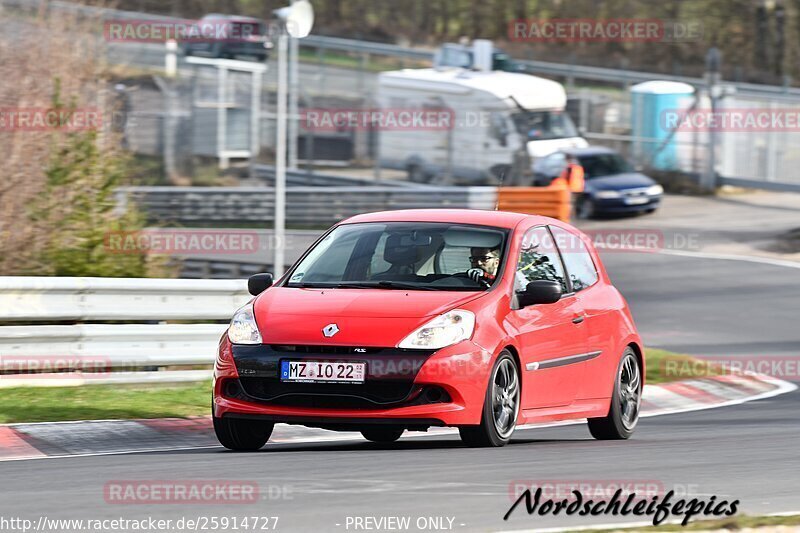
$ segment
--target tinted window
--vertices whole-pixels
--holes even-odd
[[[554,178],[560,175],[563,171],[567,164],[565,154],[558,152],[545,157],[536,158],[533,166],[533,170],[537,178],[541,176],[548,178]],[[549,182],[545,183],[537,183],[537,185],[548,185]]]
[[[565,112],[557,111],[526,111],[512,114],[512,118],[514,122],[518,132],[527,138],[527,140],[541,140],[576,137],[578,134],[570,118]]]
[[[515,279],[515,291],[522,291],[530,281],[545,280],[557,281],[561,284],[563,293],[568,293],[564,270],[552,237],[546,227],[537,227],[529,230],[524,236],[518,261]]]
[[[605,176],[620,174],[634,171],[630,164],[621,156],[617,154],[599,154],[590,156],[581,156],[579,159],[581,165],[584,169],[586,179]]]
[[[560,251],[570,279],[572,284],[572,290],[577,292],[586,288],[594,284],[598,279],[598,275],[592,259],[582,239],[576,234],[569,232],[557,227],[551,227],[557,245]]]
[[[392,288],[393,283],[399,288],[417,287],[444,290],[484,290],[494,282],[502,267],[502,256],[507,232],[505,230],[446,223],[403,223],[388,223],[345,224],[337,227],[313,248],[292,272],[287,286],[304,286],[315,285],[333,287],[346,284],[348,288],[375,287]],[[466,272],[473,268],[479,268],[487,274],[486,281],[473,280]]]

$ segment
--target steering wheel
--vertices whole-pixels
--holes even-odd
[[[452,275],[450,277],[469,280],[472,284],[476,284],[481,286],[486,287],[490,286],[490,281],[483,277],[481,281],[477,281],[472,278],[465,272],[460,272]],[[467,286],[469,285],[464,285]]]
[[[430,283],[430,285],[440,285],[438,286],[456,285],[466,287],[474,287],[477,283],[473,280],[465,273],[461,273],[451,274],[446,277],[436,280]],[[458,281],[455,284],[454,281]]]

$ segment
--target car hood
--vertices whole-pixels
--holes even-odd
[[[254,306],[256,318],[264,344],[287,344],[377,346],[395,346],[414,329],[434,316],[441,314],[482,296],[484,292],[430,291],[368,289],[324,289],[273,287],[264,292],[255,301]],[[339,331],[332,337],[325,337],[321,330],[331,324],[336,324]]]
[[[641,173],[632,172],[630,173],[625,173],[593,178],[586,180],[586,188],[596,190],[620,190],[627,189],[648,187],[656,183],[653,179]]]

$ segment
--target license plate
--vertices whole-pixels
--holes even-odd
[[[638,205],[645,204],[649,202],[649,198],[647,197],[627,197],[629,198],[625,198],[625,203],[628,205]]]
[[[314,383],[318,382],[339,383],[364,383],[366,368],[366,362],[328,362],[306,361],[281,361],[281,381],[289,381]]]

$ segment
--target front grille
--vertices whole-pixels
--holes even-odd
[[[400,402],[409,397],[412,393],[413,383],[406,380],[399,381],[383,380],[370,380],[361,384],[343,383],[309,383],[283,382],[277,379],[254,377],[241,377],[240,381],[245,393],[254,398],[275,403],[288,396],[337,396],[361,398],[374,406]]]
[[[278,352],[293,353],[316,354],[369,354],[380,353],[385,348],[371,348],[347,346],[308,345],[270,345],[272,349]]]
[[[240,378],[236,384],[237,392],[232,390],[230,397],[274,405],[318,407],[323,408],[352,408],[375,409],[389,406],[414,405],[415,400],[430,403],[442,402],[442,394],[427,394],[428,387],[413,384],[418,371],[434,351],[425,350],[409,350],[394,348],[364,348],[355,346],[281,345],[233,345],[233,355]],[[282,360],[334,361],[353,361],[366,363],[366,374],[364,383],[306,383],[281,381],[279,369]]]
[[[623,192],[623,196],[630,197],[639,197],[648,195],[648,188],[639,188],[635,189],[629,189]]]
[[[336,384],[287,383],[275,379],[259,378],[239,378],[228,383],[224,389],[226,396],[272,405],[317,408],[339,408],[368,409],[450,402],[451,398],[442,388],[433,386],[416,386],[412,383],[392,381],[374,381],[361,384]]]

